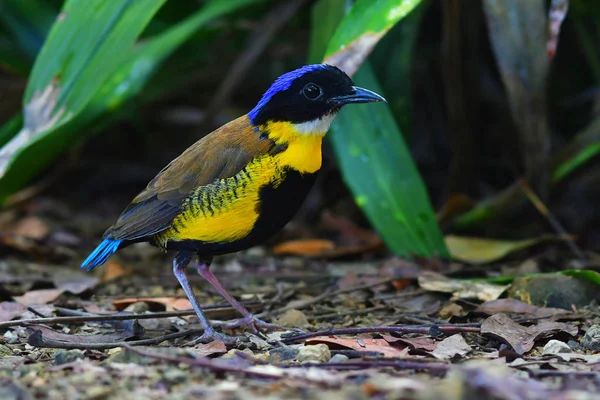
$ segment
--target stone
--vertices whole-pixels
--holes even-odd
[[[335,354],[329,361],[329,363],[341,363],[345,362],[349,360],[349,357],[343,354]]]
[[[581,343],[582,347],[592,351],[596,351],[596,352],[600,351],[600,325],[595,324],[595,325],[590,326],[583,338]]]
[[[324,363],[328,362],[331,358],[331,353],[327,345],[323,344],[318,344],[314,345],[305,346],[300,348],[296,360],[300,363]]]
[[[75,350],[60,350],[55,353],[54,358],[54,365],[61,365],[76,361],[76,360],[85,358],[84,357],[83,351],[74,349]]]
[[[283,326],[287,328],[303,328],[310,325],[307,318],[303,312],[294,309],[290,309],[280,316],[274,323],[280,326]]]
[[[568,344],[565,343],[558,340],[550,340],[544,347],[542,351],[542,355],[554,354],[567,353],[571,353],[572,351]]]

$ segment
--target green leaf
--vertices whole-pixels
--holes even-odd
[[[14,50],[20,52],[28,58],[29,62],[33,62],[43,44],[47,34],[57,15],[57,11],[45,1],[37,0],[4,0],[0,2],[0,23],[5,31],[9,32],[17,45]]]
[[[431,256],[450,258],[434,214],[426,189],[388,106],[384,104],[364,104],[348,107],[341,112],[332,125],[330,137],[346,183],[354,195],[356,201],[390,248],[397,254],[403,256],[417,255],[426,257]],[[358,0],[341,21],[331,39],[313,37],[311,49],[327,48],[325,62],[337,65],[351,75],[357,71],[354,79],[357,84],[385,95],[368,63],[359,70],[369,53],[385,33],[419,4],[421,0]],[[330,26],[336,22],[326,18],[323,22],[316,11],[313,15],[313,26],[318,26],[323,34],[333,31]],[[337,6],[339,10],[343,6],[333,0],[329,0],[330,5]],[[323,0],[317,6],[324,7]],[[322,42],[328,42],[327,46],[322,46]],[[311,54],[319,53],[316,49]]]
[[[100,8],[94,18],[82,10],[80,16],[84,20],[72,28],[88,35],[91,43],[95,43],[96,51],[88,51],[88,57],[63,56],[62,63],[53,58],[46,60],[53,70],[64,70],[59,79],[63,86],[52,83],[43,90],[48,99],[28,87],[28,93],[35,92],[37,96],[28,106],[41,99],[48,103],[57,102],[52,114],[41,115],[42,129],[32,130],[27,123],[30,112],[25,111],[25,127],[11,142],[0,151],[0,202],[4,202],[10,194],[19,189],[76,141],[84,138],[118,117],[118,112],[127,101],[140,92],[148,80],[164,60],[195,31],[209,21],[257,0],[237,0],[225,2],[213,0],[185,20],[153,38],[147,39],[135,49],[133,45],[143,28],[140,24],[141,19],[146,24],[164,0],[142,2],[118,1],[109,2],[113,13],[109,13],[104,1],[95,5]],[[60,28],[54,27],[46,44],[68,54],[82,44],[78,39],[65,43],[60,32],[69,38],[71,30],[55,31]],[[29,86],[43,85],[55,75],[41,69],[37,76],[35,67]],[[79,12],[77,4],[83,4],[76,1],[65,5],[74,7]],[[35,132],[16,141],[23,132]],[[35,115],[34,127],[39,125],[40,116]],[[96,79],[91,79],[90,71],[96,72]],[[95,25],[101,14],[104,22]],[[39,58],[44,57],[46,46]],[[98,66],[103,66],[104,70],[100,71]],[[81,66],[77,70],[75,63]]]
[[[417,255],[426,257],[431,256],[449,257],[425,188],[401,134],[388,107],[378,104],[360,104],[342,110],[332,126],[331,139],[346,182],[354,195],[356,203],[360,206],[392,251],[401,256]],[[356,74],[355,83],[381,94],[382,91],[369,65],[365,64]]]

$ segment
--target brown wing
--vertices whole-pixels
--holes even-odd
[[[132,202],[121,215],[116,223],[105,232],[104,237],[116,240],[134,240],[150,236],[170,227],[173,220],[181,211],[181,206],[186,197],[195,189],[221,179],[232,177],[244,168],[254,157],[268,152],[274,145],[272,141],[262,138],[260,132],[251,125],[247,116],[243,116],[221,127],[192,145],[162,170]]]

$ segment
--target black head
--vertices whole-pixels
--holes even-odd
[[[322,64],[308,65],[280,76],[265,93],[255,108],[248,114],[253,124],[261,125],[271,121],[283,121],[295,123],[309,122],[337,112],[344,104],[385,101],[384,98],[368,90],[356,87],[348,76],[341,70],[334,66]]]

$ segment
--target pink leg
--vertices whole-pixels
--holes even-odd
[[[239,339],[215,332],[203,312],[193,292],[186,275],[186,268],[189,263],[191,256],[185,253],[178,253],[173,262],[173,271],[175,276],[184,290],[204,329],[204,332],[202,336],[194,341],[194,343],[207,342],[214,340],[222,341],[226,343],[234,343]]]
[[[199,274],[211,284],[211,285],[244,317],[237,321],[232,323],[222,325],[223,327],[228,328],[243,326],[247,326],[251,332],[258,333],[257,328],[262,328],[268,330],[275,330],[280,328],[279,326],[265,322],[255,317],[226,290],[210,270],[208,262],[202,262],[198,261],[196,265]]]

